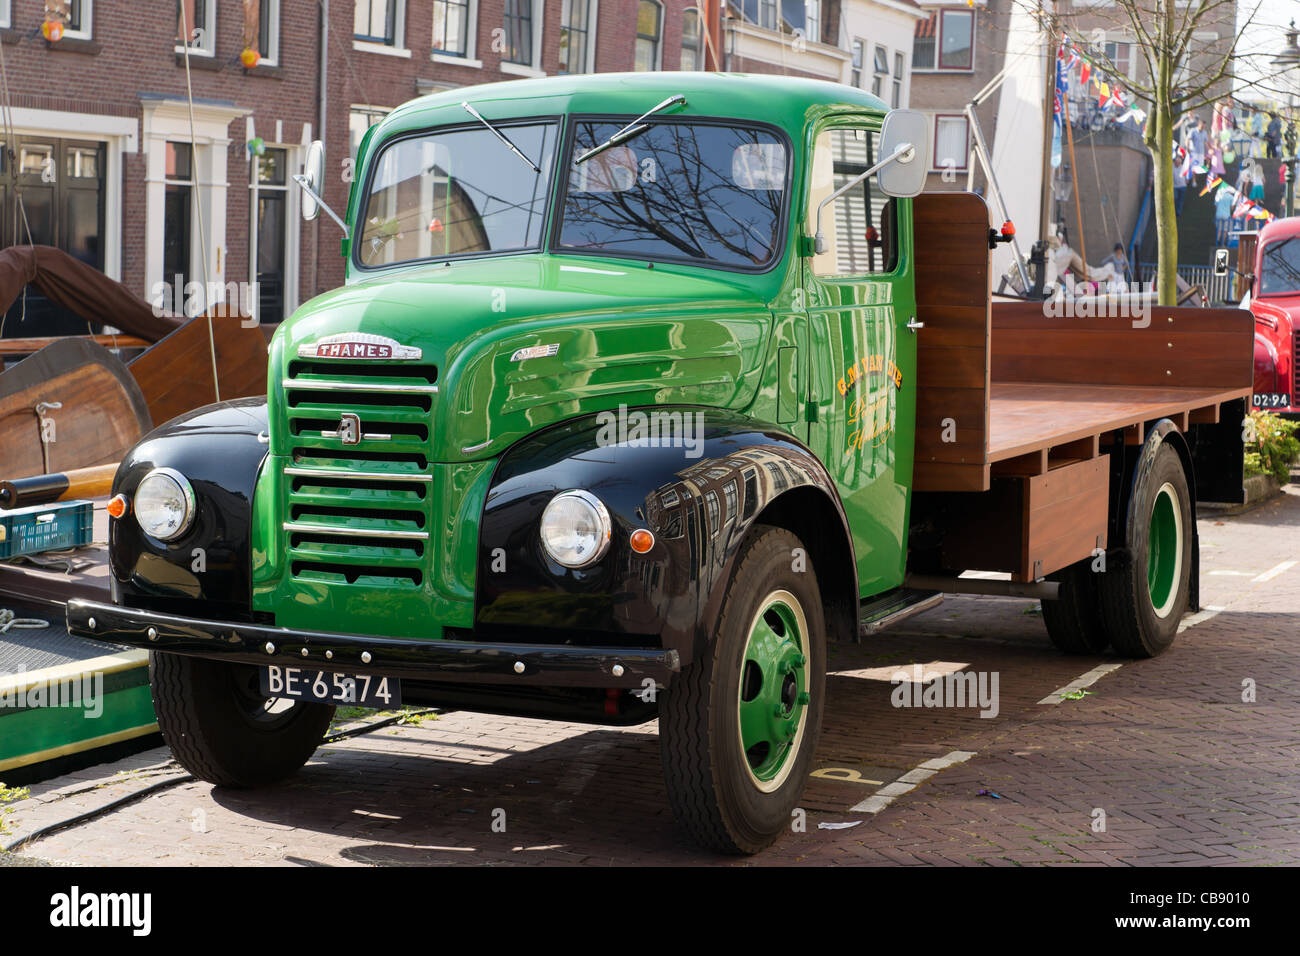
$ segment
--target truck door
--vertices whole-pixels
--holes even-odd
[[[807,411],[810,447],[825,463],[839,488],[850,522],[862,596],[880,593],[903,583],[915,427],[916,335],[907,325],[915,316],[911,247],[911,202],[881,195],[872,177],[826,206],[821,220],[826,252],[805,258],[804,281],[808,326]],[[806,235],[816,235],[818,203],[875,163],[879,121],[848,118],[828,121],[816,136],[807,208]]]

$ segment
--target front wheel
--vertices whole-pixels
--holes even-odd
[[[149,667],[153,703],[161,733],[179,763],[198,778],[220,786],[245,788],[275,783],[295,773],[310,758],[323,739],[333,717],[333,706],[268,698],[259,691],[257,667],[151,651]]]
[[[825,682],[825,627],[823,607],[814,569],[805,565],[795,571],[797,548],[807,553],[797,536],[783,529],[756,526],[742,548],[726,592],[716,634],[709,650],[670,685],[660,703],[660,734],[668,795],[676,818],[697,843],[726,853],[754,853],[771,844],[789,825],[811,767],[822,718]]]

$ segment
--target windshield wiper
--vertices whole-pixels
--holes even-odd
[[[676,94],[663,101],[627,125],[600,144],[587,151],[574,161],[575,166],[579,165],[609,148],[627,141],[648,129],[647,125],[637,126],[641,121],[672,106],[685,104],[686,100],[685,96],[681,94]]]
[[[537,173],[541,174],[541,169],[524,154],[519,149],[513,142],[487,120],[472,106],[467,102],[462,102],[462,107],[480,122],[504,144],[531,168]]]

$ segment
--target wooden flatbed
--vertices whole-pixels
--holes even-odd
[[[1113,449],[1142,445],[1152,427],[1166,419],[1184,436],[1189,460],[1200,455],[1206,463],[1236,443],[1228,457],[1241,461],[1240,424],[1248,409],[1253,377],[1253,318],[1247,310],[1149,307],[1134,313],[1112,299],[1108,315],[1073,314],[1047,303],[990,301],[989,213],[981,197],[968,193],[923,194],[914,201],[918,333],[917,414],[914,484],[920,513],[939,507],[950,530],[944,549],[951,570],[1009,570],[1018,580],[1035,580],[1104,547],[1115,518],[1109,507]],[[1213,478],[1229,474],[1233,462],[1224,459]],[[1222,491],[1223,480],[1205,482]]]

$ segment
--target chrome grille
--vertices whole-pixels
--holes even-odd
[[[428,457],[431,415],[437,391],[436,370],[432,366],[296,360],[291,362],[284,382],[290,462],[285,468],[287,514],[282,523],[288,539],[288,565],[293,578],[331,584],[376,584],[392,588],[417,588],[423,583],[430,537],[432,473]]]

